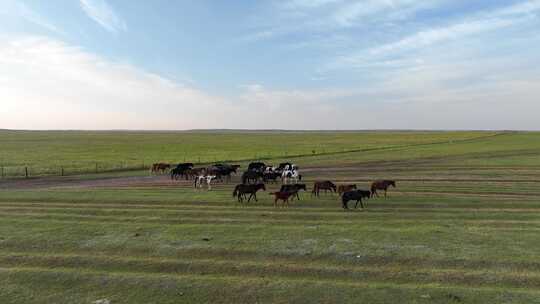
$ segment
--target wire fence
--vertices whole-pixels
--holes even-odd
[[[63,176],[127,171],[146,170],[150,170],[153,163],[164,162],[172,165],[185,162],[192,162],[196,166],[205,166],[217,163],[240,163],[252,161],[266,161],[271,160],[276,161],[299,157],[330,154],[324,150],[317,151],[312,150],[306,153],[291,155],[286,152],[278,154],[256,154],[252,157],[240,159],[221,159],[217,157],[208,156],[186,157],[180,157],[180,160],[168,161],[131,160],[118,162],[102,162],[98,161],[92,162],[72,162],[38,165],[39,164],[17,165],[4,165],[0,164],[0,178],[26,178],[48,176]],[[340,150],[341,154],[347,150]],[[333,151],[330,153],[335,153],[339,151]]]
[[[100,173],[120,171],[141,170],[149,168],[149,165],[145,164],[142,162],[119,162],[115,163],[107,162],[94,162],[92,163],[73,163],[41,166],[37,165],[11,166],[4,166],[0,165],[0,178],[15,178],[22,177],[27,178],[45,176],[60,176],[75,175],[93,173]]]
[[[147,160],[128,160],[124,161],[116,162],[111,161],[105,162],[96,161],[92,162],[75,162],[39,165],[22,165],[10,166],[0,164],[0,178],[25,178],[45,176],[62,176],[112,172],[143,170],[149,170],[154,162]],[[211,156],[205,155],[194,157],[185,156],[179,158],[184,161],[162,161],[167,163],[174,164],[185,162],[192,162],[196,166],[209,165],[215,163],[241,163],[253,161],[287,161],[298,158],[313,156],[335,155],[354,152],[359,152],[378,151],[400,149],[421,146],[426,146],[453,143],[462,142],[470,142],[496,136],[504,135],[509,133],[504,132],[492,135],[456,140],[447,140],[432,142],[395,145],[376,146],[353,149],[342,149],[330,151],[323,148],[315,150],[315,149],[296,154],[289,154],[286,150],[280,153],[270,154],[256,154],[249,158],[239,159],[220,159],[216,156]]]

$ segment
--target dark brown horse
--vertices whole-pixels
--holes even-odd
[[[375,194],[378,198],[379,196],[376,190],[384,190],[384,195],[386,199],[387,196],[387,191],[389,187],[389,186],[396,187],[396,182],[393,180],[376,180],[378,181],[374,181],[371,185],[371,196],[372,198]]]
[[[312,195],[319,197],[320,190],[324,190],[325,192],[329,190],[332,194],[332,190],[334,192],[338,191],[336,189],[336,185],[330,181],[316,181],[314,184],[313,190],[312,191]]]
[[[301,190],[307,191],[307,188],[305,184],[293,184],[291,185],[282,185],[280,189],[280,192],[289,192],[294,193],[296,198],[299,200],[300,200],[300,198],[298,192]]]
[[[234,190],[233,193],[233,197],[237,197],[238,198],[238,202],[243,203],[246,194],[250,194],[249,199],[248,197],[248,202],[250,201],[252,197],[257,201],[256,192],[260,190],[266,191],[265,185],[261,183],[259,184],[251,185],[241,184],[237,185]]]
[[[341,197],[341,194],[345,192],[350,191],[357,189],[357,188],[356,184],[349,184],[347,185],[340,185],[339,184],[337,192]]]
[[[269,194],[275,196],[274,207],[278,207],[278,201],[281,200],[283,201],[282,206],[283,207],[285,207],[285,203],[289,208],[289,199],[297,194],[298,191],[294,192],[290,192],[284,191],[286,192],[274,192]]]

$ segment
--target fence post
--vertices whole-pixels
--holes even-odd
[[[95,166],[95,173],[98,173],[98,164],[96,161]]]
[[[28,167],[25,167],[25,178],[28,178]]]
[[[61,176],[64,176],[64,169],[65,168],[61,167]]]

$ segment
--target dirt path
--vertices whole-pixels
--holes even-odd
[[[127,176],[118,177],[96,176],[89,176],[46,177],[23,179],[0,180],[0,190],[11,190],[69,188],[94,188],[135,187],[186,187],[192,185],[193,181],[171,181],[168,175],[152,176]],[[456,182],[489,183],[497,182],[504,183],[540,183],[540,179],[527,179],[489,178],[484,179],[474,178],[419,178],[418,174],[414,174],[409,178],[396,178],[397,181],[406,182]],[[352,173],[356,171],[366,174],[367,166],[349,167],[344,166],[342,167],[317,167],[305,168],[301,171],[308,177],[342,172]],[[372,179],[353,175],[344,179],[351,182],[368,182]],[[231,184],[239,182],[239,174],[233,177]],[[387,168],[382,171],[390,171],[393,169]],[[344,181],[343,177],[338,178]],[[216,186],[220,186],[219,182]]]

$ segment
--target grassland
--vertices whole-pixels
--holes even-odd
[[[137,132],[27,131],[0,131],[0,167],[4,167],[4,174],[12,177],[24,175],[24,166],[29,168],[31,176],[59,175],[63,167],[65,174],[92,173],[96,171],[115,171],[145,167],[154,162],[162,161],[174,163],[188,161],[196,163],[206,163],[220,161],[238,161],[256,159],[265,159],[288,158],[295,156],[318,155],[331,155],[348,151],[395,148],[413,145],[465,140],[494,135],[494,132],[346,132],[339,133],[325,132],[243,132]]]
[[[375,134],[371,143],[374,150],[307,156],[296,158],[309,185],[313,180],[327,178],[339,182],[355,182],[364,189],[372,179],[391,177],[399,181],[388,199],[368,200],[368,210],[347,212],[341,211],[337,197],[328,195],[315,200],[306,194],[290,208],[274,209],[269,195],[261,192],[259,201],[247,207],[239,207],[231,197],[231,184],[219,184],[211,191],[195,191],[189,183],[172,183],[165,177],[142,177],[148,173],[137,171],[75,177],[49,177],[40,179],[40,187],[35,187],[34,181],[4,180],[0,192],[0,298],[3,303],[91,303],[99,299],[108,299],[113,303],[540,303],[540,211],[540,133],[434,133],[426,132],[424,136]],[[368,139],[372,134],[337,134],[351,141]],[[361,141],[353,149],[364,149]],[[105,183],[95,185],[94,179]],[[258,134],[248,134],[246,140]],[[279,185],[269,185],[271,191]]]

